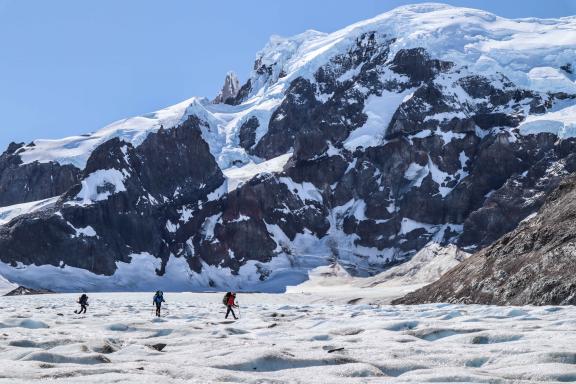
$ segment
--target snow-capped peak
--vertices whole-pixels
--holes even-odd
[[[332,33],[326,33],[310,30],[292,37],[273,36],[264,48],[257,54],[254,68],[250,76],[250,90],[237,106],[208,103],[205,98],[193,98],[156,112],[115,122],[92,134],[55,140],[35,140],[34,145],[22,148],[19,153],[24,163],[53,161],[83,168],[92,150],[107,140],[117,137],[138,146],[149,133],[162,127],[170,128],[182,122],[189,114],[196,113],[211,125],[203,133],[220,165],[224,169],[237,162],[246,163],[259,160],[246,154],[238,145],[239,127],[251,117],[258,118],[259,126],[256,136],[256,142],[266,133],[270,117],[284,97],[285,90],[294,79],[301,77],[312,80],[317,69],[335,56],[347,52],[362,34],[373,32],[381,39],[391,41],[389,58],[401,49],[424,48],[432,57],[452,62],[475,73],[502,74],[520,87],[543,92],[576,93],[576,75],[557,69],[565,66],[576,66],[576,16],[557,19],[506,19],[484,11],[433,3],[401,6],[371,19],[356,23]],[[235,96],[239,89],[236,75],[228,73],[220,98]]]
[[[454,62],[480,72],[500,72],[520,86],[546,91],[547,84],[542,84],[540,75],[531,71],[538,68],[556,68],[575,61],[576,37],[576,16],[557,19],[506,19],[485,11],[433,3],[402,6],[373,18],[353,24],[330,34],[308,31],[290,38],[273,37],[267,45],[257,56],[256,64],[251,76],[254,93],[258,93],[258,86],[267,84],[263,79],[262,65],[273,69],[271,76],[264,74],[267,80],[277,81],[279,73],[286,74],[282,80],[286,83],[299,76],[310,77],[318,67],[336,54],[344,52],[362,33],[373,32],[396,40],[391,47],[391,58],[399,49],[416,48],[425,48],[433,57]],[[554,82],[572,91],[576,89],[574,82],[562,74],[554,74],[563,78]]]

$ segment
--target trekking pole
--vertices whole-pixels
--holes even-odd
[[[239,302],[237,301],[238,313],[238,317],[240,320],[241,316],[241,311]]]

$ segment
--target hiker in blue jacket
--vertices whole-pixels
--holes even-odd
[[[153,299],[153,304],[155,304],[156,308],[156,316],[159,317],[161,316],[161,306],[163,302],[165,302],[164,298],[163,297],[163,292],[161,291],[156,291],[156,292]]]

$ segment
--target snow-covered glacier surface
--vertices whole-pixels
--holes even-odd
[[[152,316],[152,293],[90,294],[88,314],[74,315],[76,295],[66,294],[0,298],[2,313],[0,317],[0,383],[28,383],[41,380],[56,383],[158,383],[382,383],[554,383],[576,381],[574,345],[576,341],[576,308],[571,307],[498,307],[471,305],[382,306],[367,304],[343,304],[315,295],[287,294],[283,295],[245,294],[239,297],[241,319],[235,322],[224,320],[224,308],[220,302],[222,294],[192,293],[166,293],[165,315],[159,319]],[[161,353],[150,347],[157,344],[167,344]]]

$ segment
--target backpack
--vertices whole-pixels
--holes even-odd
[[[231,292],[227,292],[224,296],[222,301],[223,305],[227,306],[228,304],[228,300],[231,294]]]

